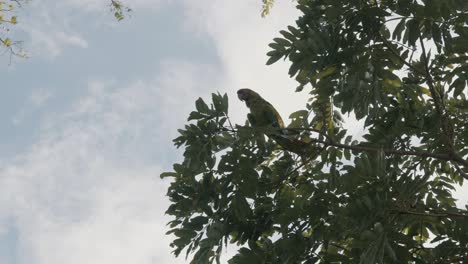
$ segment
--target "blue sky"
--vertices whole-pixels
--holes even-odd
[[[288,64],[281,62],[266,68],[268,44],[279,30],[293,23],[298,13],[291,1],[278,1],[271,15],[264,19],[260,17],[261,1],[177,0],[140,0],[126,1],[134,10],[130,18],[118,23],[108,11],[107,0],[34,0],[21,11],[16,37],[25,41],[25,47],[32,57],[25,60],[14,59],[10,66],[6,56],[0,58],[0,67],[3,74],[0,108],[0,263],[25,264],[68,264],[187,263],[183,258],[175,259],[170,253],[170,237],[165,236],[167,219],[164,213],[168,205],[165,195],[168,182],[159,179],[159,173],[170,169],[172,163],[178,161],[181,153],[171,145],[177,129],[183,125],[197,98],[207,97],[213,92],[228,93],[233,121],[243,123],[247,110],[234,96],[239,87],[250,87],[258,91],[278,108],[284,117],[305,104],[305,95],[293,93],[296,83],[287,76]],[[349,123],[351,130],[358,133],[361,129],[354,123]]]
[[[12,37],[22,40],[31,58],[24,60],[14,59],[9,66],[7,56],[0,57],[0,67],[3,73],[3,93],[0,99],[0,194],[0,263],[51,264],[97,263],[101,264],[154,263],[186,263],[183,258],[175,259],[170,253],[170,237],[165,236],[167,219],[164,213],[168,205],[165,195],[168,182],[159,179],[159,173],[171,169],[171,164],[180,158],[180,151],[174,149],[171,141],[176,135],[176,129],[182,127],[198,96],[207,97],[213,92],[228,93],[233,100],[239,87],[251,87],[261,92],[287,114],[305,102],[301,95],[290,95],[296,84],[287,77],[287,63],[266,67],[268,44],[278,31],[294,21],[297,11],[289,0],[279,4],[267,19],[260,18],[261,1],[199,1],[135,0],[126,2],[134,9],[130,18],[118,23],[109,12],[106,1],[90,0],[35,0],[24,6],[19,15],[19,24]],[[234,120],[243,123],[247,109],[239,102],[232,100],[231,105]],[[289,99],[286,103],[280,103],[286,95]]]

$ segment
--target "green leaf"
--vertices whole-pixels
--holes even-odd
[[[177,177],[178,175],[177,173],[173,172],[164,172],[160,174],[160,178],[162,179],[168,177]]]
[[[239,220],[245,220],[250,216],[251,212],[250,206],[249,205],[247,201],[244,196],[238,195],[234,198],[232,205],[232,207],[236,216]]]
[[[406,23],[406,19],[401,19],[395,28],[392,35],[392,39],[400,41],[402,33],[405,28]]]
[[[119,21],[123,20],[124,18],[123,14],[120,12],[115,12],[114,15],[115,18]]]
[[[432,27],[431,28],[432,32],[432,36],[434,40],[434,41],[438,47],[442,45],[442,34],[439,25],[436,23],[432,23]]]
[[[190,263],[191,264],[208,264],[210,263],[209,259],[213,252],[211,251],[210,247],[201,247],[194,256],[193,259]]]
[[[281,38],[274,38],[273,40],[280,45],[284,47],[286,47],[291,46],[291,42],[285,39]]]
[[[227,116],[229,107],[228,97],[226,93],[222,96],[222,101],[223,109]]]
[[[0,39],[5,47],[9,48],[10,46],[11,48],[12,43],[11,45],[11,40],[8,38],[4,38],[6,39]]]
[[[290,32],[295,36],[297,37],[301,35],[301,31],[292,26],[289,26],[287,27]]]
[[[202,119],[207,117],[206,115],[199,113],[201,112],[192,111],[189,116],[187,120],[189,121],[194,120]]]
[[[204,225],[208,223],[208,218],[204,216],[196,216],[190,220],[190,222],[189,226],[193,229],[198,231],[202,229]]]
[[[297,39],[296,38],[294,35],[287,31],[283,30],[281,30],[280,33],[282,35],[287,39],[292,42],[293,42]]]
[[[222,95],[213,93],[212,96],[213,106],[214,104],[215,110],[219,113],[227,113],[227,108],[228,106],[227,101],[227,97],[226,93],[224,96],[226,97],[225,99]]]
[[[228,261],[229,264],[252,264],[257,263],[259,264],[264,263],[264,259],[263,259],[252,251],[249,249],[244,247],[240,249],[238,254]]]
[[[279,53],[277,54],[272,56],[267,60],[266,65],[270,65],[276,62],[280,59],[281,59],[283,55]]]
[[[409,45],[414,46],[416,45],[416,42],[419,37],[420,34],[419,21],[415,19],[411,19],[407,22],[408,40]]]
[[[309,113],[309,111],[307,110],[300,110],[290,114],[289,118],[292,119],[304,119]]]
[[[202,98],[198,98],[200,99],[196,100],[196,107],[197,111],[201,113],[207,114],[211,111],[210,110],[208,106],[204,101]]]
[[[321,71],[315,74],[312,78],[316,80],[325,78],[333,74],[337,71],[337,67],[333,65],[327,67]]]
[[[466,87],[466,80],[465,80],[461,78],[458,78],[451,84],[450,89],[454,89],[454,95],[452,96],[456,97],[460,96],[463,92]]]

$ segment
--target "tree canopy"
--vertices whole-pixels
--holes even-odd
[[[297,90],[308,90],[308,104],[290,115],[291,127],[301,132],[299,138],[318,151],[304,160],[268,140],[265,151],[259,150],[254,134],[256,129],[246,125],[232,124],[229,118],[227,95],[213,94],[209,103],[199,98],[186,126],[179,130],[180,136],[174,140],[175,146],[185,148],[183,161],[174,164],[173,171],[160,174],[172,179],[168,192],[171,204],[166,213],[173,217],[168,233],[176,237],[171,245],[175,255],[185,252],[193,257],[192,263],[218,263],[222,250],[229,243],[238,244],[239,250],[229,263],[449,263],[468,262],[468,206],[457,208],[452,192],[468,178],[468,104],[467,98],[468,64],[468,2],[464,0],[349,0],[299,0],[296,7],[302,12],[295,23],[281,31],[270,45],[268,65],[285,58],[290,62],[289,75],[298,81]],[[342,115],[351,113],[364,122],[365,134],[361,137],[350,135],[343,127]]]

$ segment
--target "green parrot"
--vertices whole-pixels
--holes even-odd
[[[259,94],[252,90],[244,88],[237,91],[238,98],[246,103],[246,106],[251,110],[247,117],[252,127],[257,128],[265,128],[265,134],[276,141],[280,146],[287,150],[301,155],[306,153],[307,143],[297,139],[291,138],[291,132],[286,128],[282,119],[278,112],[269,102],[262,98]]]

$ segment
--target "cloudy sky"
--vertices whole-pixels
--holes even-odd
[[[254,88],[275,105],[284,116],[305,104],[304,95],[292,93],[297,84],[287,76],[287,64],[281,62],[269,67],[265,66],[267,45],[279,30],[293,23],[298,13],[291,1],[278,1],[271,15],[264,19],[260,17],[261,0],[224,1],[214,0],[126,0],[133,10],[131,17],[118,23],[108,11],[107,0],[33,0],[21,12],[15,38],[24,40],[30,58],[25,60],[14,59],[9,66],[7,55],[0,58],[0,69],[2,73],[2,95],[0,99],[0,257],[0,263],[23,264],[70,264],[187,263],[183,258],[175,259],[170,253],[170,237],[165,237],[167,218],[163,215],[168,205],[165,194],[168,183],[159,179],[159,172],[170,170],[172,163],[180,160],[180,153],[170,142],[176,135],[176,129],[182,126],[198,97],[207,97],[213,92],[229,93],[233,117],[236,122],[243,122],[247,110],[235,98],[235,91],[242,86]]]
[[[269,18],[261,19],[260,14],[261,1],[176,0],[140,0],[126,1],[133,9],[131,17],[118,23],[108,11],[107,0],[33,0],[21,11],[15,37],[22,40],[30,56],[27,60],[14,59],[9,66],[8,56],[0,57],[0,68],[3,73],[0,105],[0,263],[43,264],[71,264],[186,263],[183,258],[175,259],[170,253],[170,238],[165,236],[167,219],[164,215],[168,202],[165,197],[167,183],[159,179],[159,173],[170,169],[172,163],[178,161],[180,154],[171,144],[177,129],[183,125],[197,98],[207,97],[213,92],[227,93],[233,98],[238,87],[251,87],[260,91],[285,114],[304,104],[302,95],[291,95],[296,83],[287,77],[287,64],[265,67],[267,45],[278,31],[294,21],[297,13],[291,1],[280,1]],[[236,122],[243,122],[246,112],[245,106],[233,99],[230,107],[242,110],[233,112]],[[283,96],[289,96],[288,104],[284,104]]]

